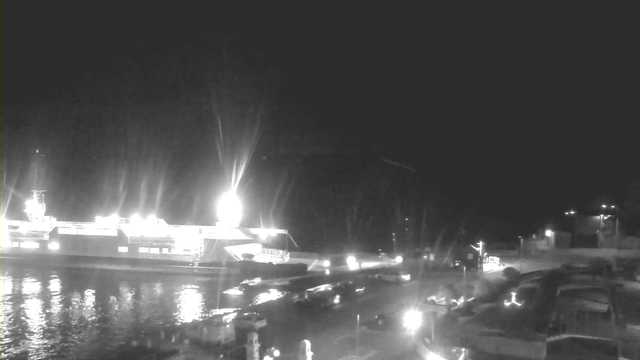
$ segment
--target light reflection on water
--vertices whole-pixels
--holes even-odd
[[[176,316],[180,322],[190,322],[194,320],[199,319],[202,313],[202,307],[203,297],[197,286],[184,286],[182,290],[179,293],[177,306],[178,308]]]
[[[220,291],[238,285],[239,281],[147,274],[137,274],[113,272],[94,272],[58,269],[29,268],[3,263],[0,271],[0,359],[57,359],[61,358],[98,359],[110,357],[116,348],[157,325],[169,325],[192,321],[216,312],[216,309],[237,308],[251,304],[258,304],[281,298],[284,294],[274,289],[251,296],[221,296]]]

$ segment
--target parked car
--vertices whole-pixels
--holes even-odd
[[[375,275],[375,279],[387,281],[392,282],[407,282],[411,280],[411,276],[409,273],[400,271],[391,271],[387,272],[379,273]]]
[[[429,296],[427,299],[427,304],[433,305],[446,306],[446,297],[440,294],[434,294],[436,295]],[[463,297],[462,297],[455,299],[451,299],[451,307],[454,308],[465,301]]]
[[[332,291],[341,296],[341,300],[346,300],[361,296],[366,293],[366,287],[355,283],[351,281],[343,283],[333,287]]]
[[[314,309],[321,309],[330,308],[337,305],[341,303],[341,295],[332,291],[325,291],[317,293],[308,296],[302,299],[295,300],[293,305],[299,308]]]
[[[267,326],[267,322],[266,318],[258,313],[254,312],[246,312],[237,315],[232,321],[235,327],[242,329],[250,329],[257,330],[263,327]]]
[[[384,313],[378,314],[375,318],[376,321],[378,325],[388,327],[397,326],[401,325],[401,317],[397,312],[393,312],[391,313]]]

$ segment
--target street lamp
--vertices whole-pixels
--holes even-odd
[[[237,195],[233,192],[225,192],[220,199],[218,203],[217,210],[218,219],[220,224],[227,226],[234,227],[238,227],[242,218],[242,205]]]
[[[392,239],[393,249],[393,253],[394,255],[397,251],[396,242],[396,234],[394,233],[392,233]]]
[[[617,207],[614,205],[612,205],[602,204],[601,207],[603,211],[609,209],[616,211],[617,214]],[[604,219],[606,219],[604,213],[601,213],[600,216],[600,230],[601,232],[604,224]],[[617,220],[618,216],[616,216],[616,235],[617,233]]]
[[[577,240],[575,235],[576,229],[576,216],[575,218],[576,212],[577,211],[571,210],[565,212],[565,215],[573,218],[573,224],[571,234],[571,242],[572,242],[571,246],[573,247],[577,247],[576,245]]]
[[[523,236],[519,236],[520,244],[520,259],[519,263],[520,267],[520,272],[522,272],[522,260],[524,248],[523,245],[524,240]]]
[[[618,253],[618,244],[619,238],[618,234],[619,226],[619,211],[617,207],[613,205],[602,204],[601,206],[603,210],[610,209],[614,211],[616,220],[615,225],[614,242],[614,246],[616,254],[613,257],[613,264],[612,269],[614,272],[617,271],[617,261],[616,257]],[[601,233],[604,223],[604,212],[600,216],[600,229]]]
[[[471,247],[477,251],[478,251],[479,255],[479,267],[481,274],[483,271],[483,265],[484,245],[483,241],[479,241],[477,247],[473,245],[470,245]]]

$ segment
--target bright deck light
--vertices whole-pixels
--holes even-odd
[[[401,256],[396,256],[395,261],[398,263],[402,263],[403,261],[403,257]]]
[[[554,234],[552,230],[546,230],[545,232],[545,236],[550,237],[554,235],[552,234]]]
[[[227,226],[237,227],[239,225],[242,218],[242,206],[240,200],[236,194],[231,192],[225,192],[222,196],[218,203],[217,211],[218,219],[221,223]]]
[[[136,214],[132,215],[130,220],[132,224],[140,224],[142,220],[142,219],[139,214]]]
[[[331,266],[331,262],[329,260],[325,260],[323,263],[324,268],[325,267],[329,267]]]

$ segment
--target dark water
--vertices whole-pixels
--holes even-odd
[[[251,298],[221,294],[225,290],[238,284],[238,279],[197,278],[185,276],[174,276],[105,271],[101,272],[44,268],[27,268],[3,262],[0,266],[1,315],[0,320],[0,359],[101,359],[122,344],[136,338],[149,329],[158,325],[169,325],[192,321],[221,308],[237,308],[265,300],[265,293]]]

